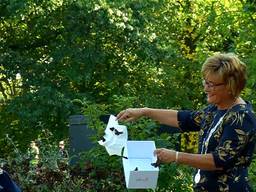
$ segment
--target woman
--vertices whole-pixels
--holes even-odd
[[[195,154],[180,152],[163,148],[156,149],[155,153],[161,163],[169,163],[174,162],[191,166],[197,169],[194,178],[194,191],[210,191],[214,192],[218,191],[241,192],[252,191],[248,183],[248,168],[251,162],[255,145],[256,131],[256,118],[253,112],[251,104],[243,100],[239,95],[244,88],[246,83],[246,66],[233,54],[228,54],[217,54],[207,59],[202,67],[203,84],[209,105],[201,111],[183,111],[146,108],[140,108],[128,109],[120,112],[117,116],[117,120],[131,121],[135,120],[142,116],[148,117],[167,125],[180,128],[183,131],[199,131],[199,154]]]

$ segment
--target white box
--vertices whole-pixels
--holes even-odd
[[[123,158],[123,164],[124,172],[125,176],[126,186],[129,189],[155,189],[157,185],[158,176],[159,172],[159,168],[157,167],[152,166],[151,163],[155,163],[157,159],[157,158],[153,153],[156,148],[155,146],[155,142],[153,141],[127,141],[126,146],[125,145],[123,156],[127,157],[129,159]]]

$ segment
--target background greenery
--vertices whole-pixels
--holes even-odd
[[[120,191],[125,190],[124,181],[120,159],[116,157],[108,157],[105,151],[98,146],[90,151],[85,152],[84,158],[86,173],[81,175],[81,171],[71,169],[67,164],[67,159],[58,156],[58,141],[63,139],[68,142],[68,119],[70,115],[83,113],[91,118],[91,128],[96,129],[97,133],[93,139],[94,143],[104,130],[104,124],[98,121],[100,114],[115,114],[127,107],[138,107],[143,106],[182,109],[198,109],[206,105],[201,83],[200,68],[205,59],[215,52],[234,52],[247,64],[249,71],[249,78],[246,90],[243,93],[243,97],[252,102],[255,109],[256,67],[256,4],[255,0],[199,0],[195,1],[183,0],[119,0],[115,1],[97,0],[0,0],[0,7],[0,149],[2,165],[8,170],[25,191],[107,191],[111,190]],[[129,125],[129,138],[134,139],[154,139],[158,146],[174,148],[180,139],[182,151],[196,152],[196,134],[186,135],[157,134],[158,125],[146,118],[134,124]],[[162,167],[157,191],[192,191],[191,169],[185,166],[169,165]],[[28,150],[32,139],[40,143],[40,162],[37,168],[29,164],[32,157]],[[256,164],[255,159],[250,170],[250,178],[256,190]]]

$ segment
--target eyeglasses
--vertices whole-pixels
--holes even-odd
[[[210,82],[209,82],[205,80],[202,81],[203,86],[207,86],[208,88],[212,88],[213,89],[219,86],[225,85],[225,83],[217,83],[219,84],[215,83],[217,84]]]

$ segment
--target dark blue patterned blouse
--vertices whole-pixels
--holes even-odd
[[[212,171],[200,170],[201,177],[199,182],[194,184],[194,191],[221,192],[243,192],[252,191],[248,183],[248,168],[251,163],[256,141],[256,117],[252,109],[252,105],[248,103],[236,105],[230,110],[218,110],[216,106],[210,105],[201,111],[178,111],[178,119],[181,130],[185,132],[190,131],[199,131],[199,153],[205,153],[205,146],[203,146],[205,140],[208,136],[211,129],[216,125],[220,118],[224,115],[223,121],[218,125],[216,130],[212,135],[209,141],[206,153],[212,153],[213,155],[216,167],[220,167],[224,169],[220,171]]]

